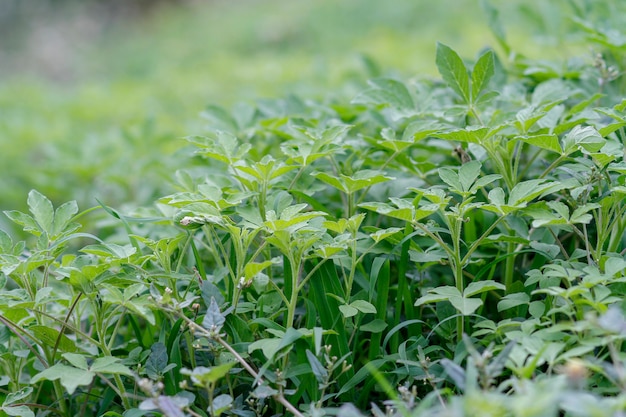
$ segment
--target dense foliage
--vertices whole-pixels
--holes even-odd
[[[572,61],[559,66],[514,55],[498,23],[496,10],[487,6],[491,25],[505,58],[490,49],[467,61],[451,48],[438,43],[435,61],[442,80],[375,78],[352,100],[308,100],[295,97],[236,105],[232,111],[209,105],[202,116],[209,122],[208,134],[186,138],[196,152],[175,174],[177,191],[130,215],[105,204],[81,212],[74,201],[55,207],[45,195],[33,190],[27,196],[28,213],[12,210],[4,213],[30,237],[18,242],[0,229],[0,383],[3,414],[18,416],[50,415],[163,416],[275,415],[522,416],[621,416],[626,408],[625,304],[626,280],[626,193],[624,69],[624,35],[577,20],[598,52],[592,62]],[[80,223],[99,211],[107,214],[105,236],[82,228]]]

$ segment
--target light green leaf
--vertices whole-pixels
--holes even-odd
[[[497,290],[504,290],[507,288],[503,284],[496,282],[492,280],[486,280],[484,281],[479,281],[471,282],[465,289],[463,293],[465,297],[470,297],[474,295],[488,291]]]
[[[459,170],[458,177],[462,185],[462,190],[465,192],[469,192],[473,184],[479,176],[482,165],[479,161],[473,160],[462,165]]]
[[[465,103],[469,104],[471,100],[471,95],[469,85],[469,77],[467,69],[462,60],[456,52],[449,47],[441,43],[437,43],[436,60],[436,64],[440,74],[449,87],[462,97]]]
[[[354,316],[358,314],[358,310],[356,308],[346,304],[344,304],[339,306],[339,309],[342,314],[345,318],[348,318]]]
[[[554,134],[537,134],[539,135],[519,136],[514,139],[525,142],[543,149],[558,153],[562,153],[561,146],[559,142],[558,136]]]
[[[5,399],[3,403],[2,404],[3,407],[9,405],[13,404],[17,402],[26,398],[32,393],[33,389],[31,386],[27,386],[29,387],[22,388],[21,390],[7,394]]]
[[[0,408],[0,410],[4,411],[8,416],[25,417],[35,417],[34,412],[29,409],[28,406],[22,405],[17,406],[4,406]]]
[[[367,332],[376,333],[381,333],[388,325],[389,324],[385,321],[380,319],[374,319],[374,320],[359,327],[359,330]]]
[[[68,394],[72,395],[78,386],[85,386],[91,383],[95,375],[94,373],[87,370],[76,368],[61,364],[56,364],[35,375],[31,380],[31,383],[36,383],[42,380],[60,380],[61,385],[67,390]]]
[[[503,297],[498,303],[497,307],[499,312],[503,311],[522,305],[528,305],[530,298],[527,293],[512,293],[514,294],[509,294]]]
[[[580,148],[591,153],[600,151],[606,143],[606,141],[594,127],[589,126],[583,127],[577,124],[563,139],[563,150],[564,154],[569,154],[579,149]]]
[[[56,210],[54,216],[54,226],[51,235],[56,236],[63,232],[66,228],[74,215],[78,213],[78,207],[76,201],[70,201],[59,206]]]
[[[365,104],[388,105],[401,110],[411,110],[415,108],[412,97],[404,84],[399,81],[387,78],[380,78],[368,81],[372,88],[362,93],[353,100],[353,103],[360,104]]]
[[[28,195],[28,199],[27,200],[30,211],[38,225],[42,228],[40,229],[44,231],[49,235],[52,235],[53,229],[54,213],[53,206],[49,199],[42,194],[35,190],[31,190]]]
[[[494,74],[494,59],[492,51],[487,51],[479,58],[474,67],[472,73],[472,102],[476,101],[480,94],[486,87]]]
[[[90,371],[99,373],[110,374],[120,374],[130,376],[134,375],[132,371],[126,366],[119,363],[120,359],[115,357],[109,356],[102,357],[96,358],[90,368]]]
[[[463,192],[463,185],[459,178],[459,174],[452,169],[447,167],[438,169],[438,173],[442,181],[443,181],[451,187],[451,191],[454,191],[459,193]]]
[[[361,312],[367,314],[375,314],[377,311],[374,305],[364,300],[357,300],[349,304],[351,307],[355,308]]]
[[[463,315],[465,316],[473,314],[475,311],[483,305],[483,301],[478,298],[451,297],[449,300],[454,307]]]
[[[75,352],[77,349],[75,342],[64,334],[59,335],[59,331],[51,327],[39,325],[29,326],[28,329],[39,342],[43,345],[54,347],[58,342],[58,347],[61,351],[68,352]]]
[[[75,367],[84,370],[88,370],[88,364],[86,359],[84,355],[77,354],[73,353],[66,353],[62,355],[62,356]]]

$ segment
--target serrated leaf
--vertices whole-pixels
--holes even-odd
[[[485,89],[495,72],[494,65],[493,51],[487,51],[477,61],[472,71],[472,102],[476,102],[481,92]]]
[[[436,65],[440,74],[449,87],[453,89],[464,101],[468,105],[471,101],[471,95],[469,85],[469,77],[467,69],[459,55],[449,47],[441,43],[437,43],[436,60]]]

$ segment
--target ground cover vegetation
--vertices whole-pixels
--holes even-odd
[[[573,22],[593,50],[592,59],[573,59],[567,62],[537,61],[515,53],[501,26],[497,7],[483,3],[498,48],[467,54],[438,42],[433,60],[440,77],[408,80],[375,76],[352,99],[287,97],[236,105],[230,110],[214,104],[205,108],[206,132],[185,138],[194,152],[174,173],[175,189],[132,215],[106,203],[81,211],[75,201],[55,205],[41,191],[29,191],[25,210],[6,210],[6,218],[29,236],[23,241],[0,230],[0,367],[1,411],[7,415],[204,416],[236,415],[445,416],[622,416],[626,407],[625,337],[626,211],[624,36],[619,27],[603,27],[592,16],[609,16],[606,4],[572,2]],[[81,226],[95,215],[104,233]]]

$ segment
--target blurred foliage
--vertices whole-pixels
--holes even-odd
[[[435,75],[432,58],[437,40],[462,50],[477,50],[495,43],[486,25],[487,19],[477,1],[429,1],[397,0],[391,4],[370,0],[295,2],[280,0],[227,2],[162,1],[155,7],[139,7],[152,2],[139,1],[87,2],[67,1],[7,1],[0,10],[0,19],[17,23],[3,26],[0,44],[0,150],[0,209],[24,209],[23,194],[36,187],[56,202],[77,199],[81,207],[94,206],[96,197],[114,206],[143,204],[171,190],[168,179],[184,150],[182,136],[204,133],[207,121],[197,116],[205,105],[216,103],[228,107],[237,102],[289,94],[329,100],[350,98],[363,88],[365,79],[380,75],[409,78],[413,74]],[[507,29],[507,37],[517,52],[537,58],[574,55],[579,43],[569,30],[575,23],[567,17],[573,11],[591,16],[612,3],[590,6],[592,2],[534,1],[494,2]]]

